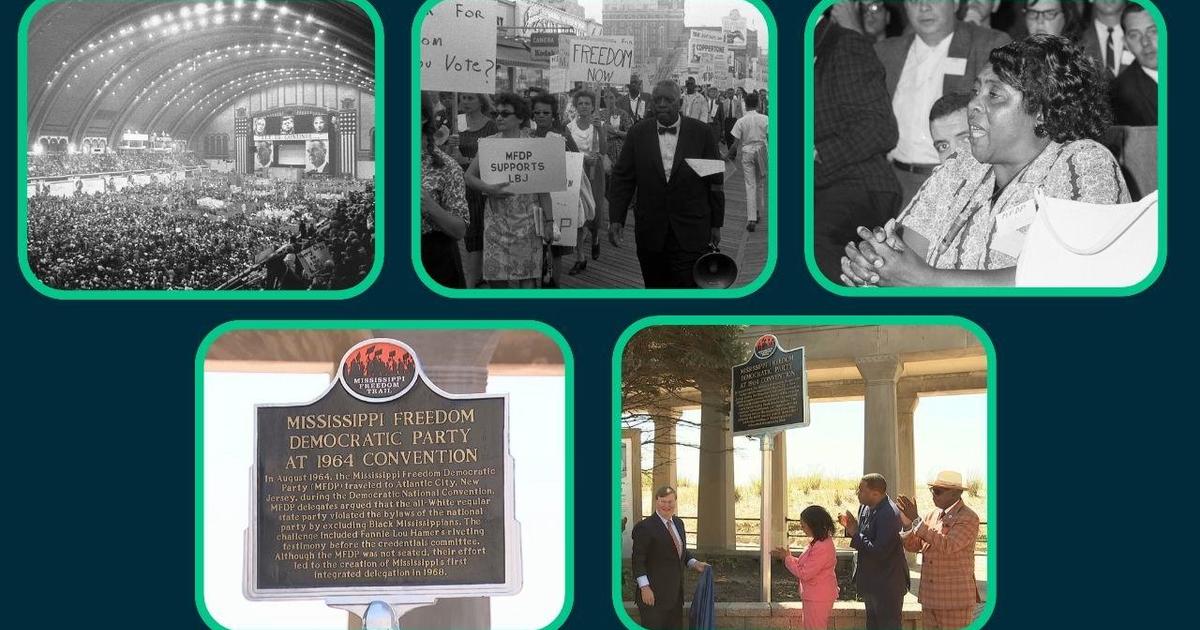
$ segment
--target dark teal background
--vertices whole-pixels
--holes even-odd
[[[835,297],[814,283],[802,256],[803,144],[803,32],[812,2],[774,2],[779,82],[770,114],[779,118],[779,222],[780,248],[776,273],[762,290],[741,300],[452,300],[434,295],[419,282],[410,264],[410,29],[417,2],[375,2],[386,29],[387,148],[386,259],[380,279],[359,298],[341,302],[102,302],[53,300],[36,293],[21,277],[15,250],[2,277],[7,329],[4,433],[5,609],[2,626],[204,627],[194,609],[194,357],[200,340],[218,324],[235,319],[538,319],[558,328],[569,341],[576,357],[576,444],[611,443],[610,362],[614,341],[631,322],[650,314],[757,315],[959,315],[975,321],[990,334],[997,351],[998,477],[991,483],[997,497],[997,607],[989,628],[1186,626],[1196,545],[1189,501],[1194,495],[1197,346],[1193,292],[1198,283],[1191,245],[1198,233],[1190,182],[1195,163],[1195,31],[1200,3],[1160,0],[1173,43],[1170,84],[1172,191],[1170,259],[1157,284],[1130,298],[1054,298],[856,299]],[[576,448],[575,604],[566,628],[618,627],[610,592],[611,450]],[[15,219],[0,231],[0,242],[16,244]],[[8,108],[15,107],[15,60],[10,67]],[[14,36],[26,4],[12,7]],[[21,200],[14,183],[8,199]]]

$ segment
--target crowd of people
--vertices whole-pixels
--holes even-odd
[[[228,288],[249,289],[341,289],[356,285],[368,274],[374,255],[374,193],[372,185],[343,181],[318,183],[319,194],[294,183],[263,179],[241,179],[232,174],[207,174],[199,178],[125,185],[118,190],[62,196],[41,193],[28,198],[28,259],[32,273],[48,286],[60,289],[113,289],[190,290]],[[309,248],[317,253],[303,266],[299,258]]]
[[[920,587],[917,594],[921,609],[920,628],[959,629],[969,626],[979,614],[983,600],[975,576],[975,545],[981,526],[980,518],[962,499],[965,489],[961,472],[941,470],[928,486],[933,509],[921,514],[917,500],[905,495],[889,496],[887,480],[878,473],[864,474],[857,489],[858,513],[844,512],[836,518],[856,555],[853,580],[865,609],[865,627],[871,630],[893,630],[903,627],[903,601],[911,586],[906,551],[921,555]],[[695,558],[687,546],[687,532],[682,519],[676,515],[677,491],[668,485],[655,490],[654,513],[637,523],[631,530],[633,594],[642,626],[654,630],[699,626],[683,626],[683,572],[687,568],[704,574],[711,566]],[[832,608],[840,593],[836,572],[837,554],[832,538],[837,535],[834,517],[823,506],[810,505],[800,513],[801,529],[811,542],[797,555],[784,546],[771,552],[797,580],[804,629],[821,630],[829,627]],[[701,603],[693,600],[693,613]]]
[[[203,166],[204,161],[191,152],[118,151],[113,152],[97,153],[47,153],[27,156],[28,178],[149,170],[191,168]]]
[[[690,266],[718,243],[724,208],[723,174],[700,176],[691,171],[671,182],[672,193],[646,197],[653,175],[643,172],[642,163],[655,153],[663,179],[671,179],[679,170],[667,167],[653,146],[656,125],[674,128],[672,153],[680,133],[696,134],[696,142],[687,143],[695,154],[673,156],[674,167],[693,157],[732,162],[745,173],[749,230],[756,230],[765,208],[767,93],[698,85],[690,76],[682,88],[671,80],[658,83],[652,96],[644,93],[641,79],[635,74],[625,87],[606,86],[598,92],[581,84],[568,93],[556,93],[534,86],[520,94],[424,93],[422,101],[422,259],[426,270],[436,282],[451,288],[559,288],[563,274],[580,275],[601,258],[604,235],[612,246],[620,246],[625,218],[631,210],[637,218],[636,245],[646,287],[695,287]],[[562,136],[567,151],[584,154],[584,165],[574,247],[561,245],[549,194],[509,194],[501,186],[486,184],[479,175],[478,148],[480,138],[528,138]],[[685,208],[678,199],[705,198],[704,207]],[[686,129],[679,128],[679,119],[688,119]]]
[[[1012,286],[1024,235],[1033,215],[1028,209],[1036,194],[1095,204],[1123,204],[1153,191],[1132,189],[1112,152],[1121,150],[1126,127],[1157,126],[1157,24],[1142,5],[1121,0],[1096,0],[1088,4],[1055,0],[1026,0],[1018,3],[909,1],[893,3],[844,1],[830,8],[814,32],[814,251],[821,273],[848,286]]]

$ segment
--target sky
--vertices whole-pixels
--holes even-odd
[[[687,0],[685,4],[685,25],[690,26],[721,26],[721,19],[729,14],[730,10],[737,9],[747,21],[747,27],[757,31],[761,49],[766,50],[769,40],[766,24],[759,9],[751,3],[739,0]],[[578,0],[585,10],[585,16],[602,22],[603,0]]]
[[[919,484],[934,477],[939,470],[958,470],[967,479],[974,477],[986,479],[987,463],[987,400],[985,394],[927,396],[920,400],[914,418],[914,437],[916,480]],[[812,421],[810,426],[787,431],[787,459],[789,476],[817,474],[838,478],[854,478],[863,474],[863,401],[815,402],[811,404]],[[745,484],[761,476],[760,442],[746,437],[736,437],[734,441],[735,455],[735,485]],[[681,447],[677,449],[678,474],[680,478],[698,479],[698,449]],[[699,445],[699,428],[679,425],[676,438],[680,443]],[[652,446],[642,448],[642,467],[652,467]],[[699,409],[686,411],[682,419],[699,423]]]
[[[302,403],[319,397],[329,385],[326,374],[259,374],[206,372],[204,396],[204,596],[208,609],[223,626],[243,630],[345,630],[348,613],[325,606],[321,601],[250,602],[242,595],[244,534],[248,526],[250,472],[253,458],[252,423],[255,403]],[[563,376],[491,376],[487,393],[510,393],[510,449],[514,459],[515,507],[522,534],[523,590],[516,596],[490,598],[493,629],[545,627],[557,616],[564,600],[565,538],[562,501],[544,498],[565,496],[565,449],[552,449],[545,446],[565,443],[565,393]]]

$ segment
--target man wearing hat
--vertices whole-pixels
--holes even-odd
[[[928,484],[936,509],[923,518],[919,516],[916,501],[906,496],[900,495],[897,501],[903,528],[901,535],[905,550],[922,553],[920,585],[918,599],[922,606],[922,628],[951,629],[964,628],[972,622],[977,603],[981,601],[974,575],[974,550],[981,519],[962,500],[962,475],[954,471],[942,471]]]
[[[655,512],[635,525],[632,531],[632,571],[636,581],[635,599],[639,612],[641,625],[651,630],[669,630],[683,627],[683,570],[688,567],[702,574],[709,565],[694,558],[686,546],[686,532],[683,521],[675,515],[677,494],[672,486],[662,486],[655,491]]]

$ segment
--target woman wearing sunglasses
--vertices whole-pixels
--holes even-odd
[[[486,199],[484,215],[482,270],[483,279],[490,288],[536,288],[542,274],[543,252],[543,235],[548,235],[552,229],[552,204],[548,193],[514,194],[506,191],[507,184],[488,185],[481,180],[479,162],[477,156],[471,162],[466,173],[468,186],[483,193]],[[494,99],[492,113],[499,132],[489,138],[508,139],[521,139],[535,137],[529,126],[531,115],[528,103],[519,95],[512,93],[502,93]]]

